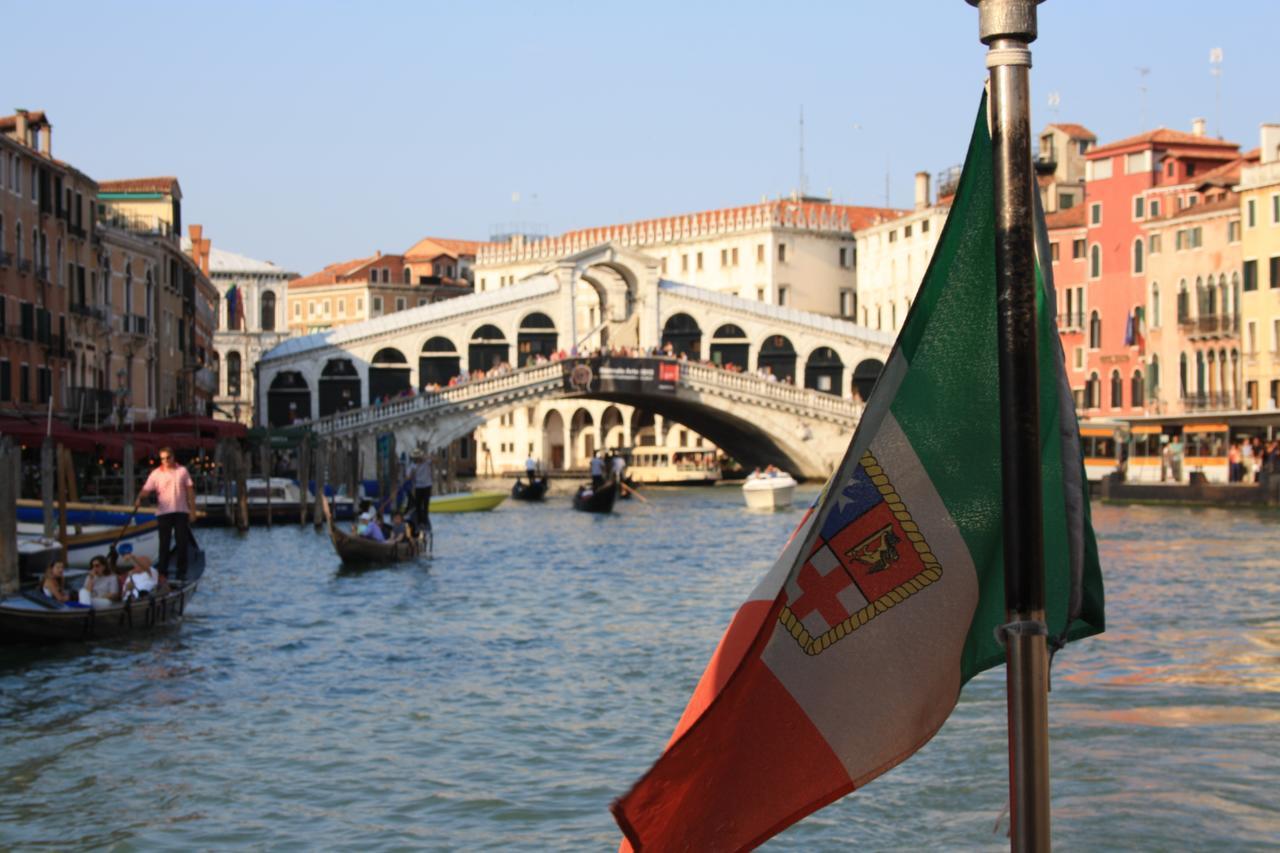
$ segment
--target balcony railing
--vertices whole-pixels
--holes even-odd
[[[107,322],[107,312],[103,309],[79,303],[70,305],[71,313],[78,316],[99,321],[104,323]]]
[[[1240,408],[1241,401],[1239,395],[1231,392],[1199,392],[1188,394],[1183,401],[1187,411],[1234,411]]]
[[[115,227],[135,233],[151,235],[173,236],[172,224],[155,216],[142,216],[131,214],[108,208],[98,213],[98,224]]]
[[[0,268],[7,268],[13,263],[13,257],[11,253],[0,251]]]
[[[45,283],[51,283],[50,268],[46,265],[41,265],[35,268],[35,274],[38,281]]]
[[[1058,315],[1058,325],[1060,329],[1084,329],[1084,316],[1083,312],[1067,312]]]
[[[1232,336],[1238,334],[1239,326],[1239,317],[1235,315],[1209,314],[1196,317],[1184,317],[1179,319],[1179,325],[1182,332],[1196,337],[1205,336]]]
[[[17,262],[17,268],[19,272],[24,274],[32,272],[33,265],[32,261],[28,259],[19,259]]]

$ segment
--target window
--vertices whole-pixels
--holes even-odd
[[[1148,254],[1158,254],[1161,252],[1162,244],[1162,238],[1160,234],[1152,234],[1149,238],[1149,249]]]
[[[406,299],[403,297],[397,297],[395,303],[395,311],[401,311],[405,310],[406,306]]]
[[[337,300],[337,316],[345,316],[346,311],[345,310],[346,303],[345,298],[341,298]]]
[[[380,315],[383,310],[382,296],[373,296],[371,299],[371,312],[376,315]]]
[[[369,283],[377,283],[377,270],[370,269],[369,274]]]
[[[1090,225],[1100,225],[1102,221],[1102,205],[1100,202],[1096,202],[1090,205]]]
[[[331,300],[325,299],[323,303],[323,307],[322,311],[324,316],[329,316],[331,309]]]
[[[1060,210],[1065,210],[1073,208],[1075,203],[1075,198],[1074,194],[1068,193],[1060,193],[1058,204]],[[922,232],[928,229],[922,228]],[[923,224],[927,225],[927,222]]]
[[[660,261],[660,271],[663,275],[667,274],[667,258],[663,257]]]
[[[1140,371],[1135,370],[1131,378],[1131,387],[1130,391],[1131,405],[1136,408],[1142,406],[1144,401],[1144,390],[1143,377]]]
[[[703,252],[696,252],[696,269],[699,271],[703,270]]]
[[[1227,236],[1228,242],[1232,243],[1239,242],[1241,238],[1241,223],[1237,220],[1233,220],[1228,223]]]
[[[1246,227],[1253,228],[1256,226],[1256,199],[1250,198],[1246,203]]]
[[[419,308],[420,307],[427,305],[428,301],[426,297],[420,297],[417,304]]]
[[[1273,194],[1271,197],[1272,219],[1272,224],[1280,224],[1280,194]]]
[[[381,271],[381,279],[383,283],[389,283],[390,271],[388,268],[383,268]]]
[[[839,306],[840,316],[845,317],[855,316],[856,308],[853,289],[841,289],[839,293]]]
[[[1093,278],[1099,278],[1101,275],[1101,251],[1099,245],[1095,244],[1090,248],[1090,276]]]
[[[757,300],[761,302],[765,301],[765,288],[761,287],[757,287]]]
[[[1088,180],[1104,180],[1112,178],[1112,162],[1111,157],[1087,162],[1086,173]]]
[[[729,256],[728,249],[722,249],[720,253],[721,257],[721,264],[722,268],[728,266]]]
[[[913,232],[913,225],[908,225],[904,227],[904,239],[911,237]]]
[[[295,302],[294,309],[293,313],[295,318],[301,318],[301,302]]]
[[[1050,251],[1051,261],[1055,263],[1059,261],[1059,244],[1056,242],[1052,242],[1050,246],[1051,252]]]
[[[0,402],[10,402],[12,399],[11,374],[11,362],[8,360],[0,360]]]
[[[265,291],[262,295],[260,301],[260,329],[263,331],[274,331],[276,327],[276,298],[274,292],[270,291]]]
[[[1093,349],[1098,349],[1101,345],[1101,322],[1099,314],[1096,310],[1091,313],[1089,331],[1089,346]]]
[[[848,251],[847,247],[841,247],[839,250],[839,265],[843,268],[848,266],[847,259]]]
[[[1084,356],[1085,352],[1083,347],[1074,347],[1074,357],[1073,359],[1074,369],[1079,370],[1083,370],[1085,358]]]
[[[1245,260],[1243,266],[1243,290],[1247,292],[1257,290],[1257,260]]]
[[[892,243],[896,242],[897,238],[897,232],[895,228],[894,230],[890,231],[888,235],[888,242]]]
[[[756,254],[758,263],[763,263],[765,260],[765,248],[764,244],[757,244],[757,252]]]
[[[227,354],[226,360],[227,382],[227,395],[231,397],[239,397],[241,393],[241,358],[238,352],[232,351]]]
[[[779,262],[786,262],[786,245],[783,243],[779,243],[778,248],[778,258],[777,258]]]
[[[1143,274],[1144,270],[1144,242],[1140,237],[1133,242],[1133,274],[1138,275]]]
[[[1269,286],[1273,289],[1280,288],[1280,256],[1274,256],[1269,259]]]
[[[778,290],[778,306],[783,307],[788,306],[790,285],[779,285]]]
[[[681,255],[681,272],[687,272],[689,268],[688,259],[688,254]]]
[[[736,267],[739,263],[739,252],[737,247],[731,249],[731,264]]]
[[[1110,404],[1112,408],[1123,408],[1123,385],[1120,374],[1118,370],[1112,370],[1110,383],[1111,387]]]
[[[1194,177],[1196,170],[1196,166],[1194,162],[1188,162],[1186,165],[1186,177]]]
[[[19,368],[19,402],[30,402],[30,384],[29,365],[26,363],[22,363]]]
[[[1144,151],[1127,154],[1125,161],[1125,168],[1126,174],[1139,174],[1145,171],[1149,171],[1148,158],[1149,152]]]
[[[1077,239],[1072,241],[1072,260],[1084,259],[1086,252],[1086,241],[1083,239]]]
[[[1251,320],[1247,323],[1246,346],[1246,352],[1251,355],[1257,353],[1257,326],[1256,321]]]
[[[1157,199],[1151,199],[1149,206],[1149,213],[1152,218],[1157,218],[1160,214],[1160,201]]]
[[[1150,325],[1154,328],[1158,328],[1161,322],[1160,317],[1160,296],[1158,283],[1153,282],[1151,288],[1151,312]]]
[[[1134,197],[1134,218],[1139,220],[1144,218],[1145,214],[1145,198],[1139,195]]]
[[[363,297],[357,297],[355,304],[355,313],[358,315],[364,311]]]
[[[315,316],[317,312],[318,308],[318,303],[314,300],[308,302],[308,316]]]

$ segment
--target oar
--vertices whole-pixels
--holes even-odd
[[[117,546],[127,529],[132,525],[140,504],[141,494],[133,506],[127,523],[119,531],[115,539],[109,548],[107,557],[109,565],[114,565],[118,557]]]
[[[624,491],[633,495],[641,500],[642,502],[647,503],[647,499],[637,490],[627,486],[622,480],[618,480],[619,484]]]

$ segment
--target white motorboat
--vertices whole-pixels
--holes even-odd
[[[793,502],[796,480],[784,472],[777,471],[758,474],[753,473],[743,484],[742,491],[748,508],[757,509],[772,510],[791,507]]]
[[[281,522],[299,519],[304,494],[298,483],[286,478],[272,477],[268,478],[250,478],[246,480],[249,520],[251,524],[265,523],[270,515],[273,521]],[[229,514],[226,507],[226,497],[220,493],[196,495],[196,504],[203,514],[201,523],[205,525],[216,525],[229,523]],[[329,498],[335,519],[347,520],[353,517],[353,503],[348,496],[341,495]],[[309,488],[305,493],[305,499],[309,506],[313,498]],[[231,499],[234,507],[236,499],[233,487]]]

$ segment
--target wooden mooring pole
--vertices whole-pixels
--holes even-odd
[[[17,539],[17,524],[16,501],[19,496],[21,481],[21,449],[13,444],[7,436],[0,439],[0,595],[11,595],[17,592],[20,584]]]

